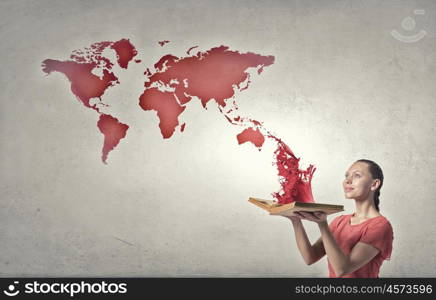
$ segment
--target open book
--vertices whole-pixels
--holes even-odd
[[[275,201],[256,198],[250,197],[248,201],[267,211],[272,215],[292,216],[294,212],[299,211],[313,212],[317,211],[321,211],[326,213],[327,215],[339,212],[344,210],[342,205],[323,204],[319,203],[314,203],[294,202],[286,204],[280,204]]]

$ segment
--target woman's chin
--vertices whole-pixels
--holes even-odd
[[[352,193],[346,192],[344,195],[346,199],[353,199],[353,197]]]

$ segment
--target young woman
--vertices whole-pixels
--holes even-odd
[[[310,265],[318,261],[326,254],[328,262],[329,277],[345,277],[349,278],[378,277],[380,268],[384,260],[389,260],[392,251],[393,231],[390,223],[379,211],[379,201],[380,189],[383,183],[383,174],[381,168],[373,161],[361,159],[352,164],[347,171],[343,183],[345,198],[355,200],[355,213],[337,216],[328,226],[326,213],[320,212],[311,213],[307,212],[300,212],[288,218],[292,221],[298,248],[306,263]],[[312,246],[307,236],[301,220],[306,220],[316,222],[322,235]]]

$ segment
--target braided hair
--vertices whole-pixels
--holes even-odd
[[[380,199],[379,200],[381,186],[382,188],[384,178],[382,170],[378,164],[373,161],[365,159],[360,159],[355,162],[363,162],[369,165],[369,170],[373,179],[378,179],[380,180],[380,184],[376,191],[374,193],[374,203],[377,210],[378,211],[379,211],[379,207]]]

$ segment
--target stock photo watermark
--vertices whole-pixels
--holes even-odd
[[[415,18],[408,16],[401,21],[402,32],[406,32],[408,33],[404,34],[395,29],[390,32],[393,37],[399,41],[406,43],[414,43],[419,41],[424,38],[427,33],[425,30],[421,29],[420,31],[416,32],[416,23]],[[414,11],[414,15],[416,16],[420,16],[425,15],[425,10],[421,9],[415,9]]]

